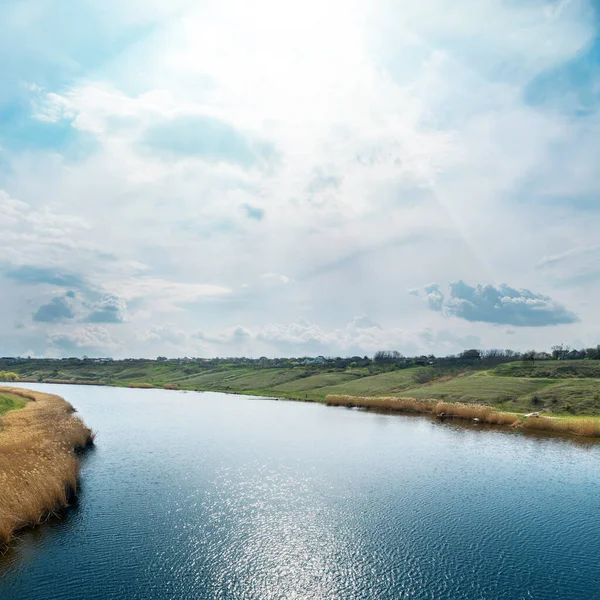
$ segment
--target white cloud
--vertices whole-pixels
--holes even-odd
[[[54,350],[58,350],[59,354],[72,353],[79,356],[82,352],[97,354],[104,352],[111,352],[120,349],[120,343],[114,339],[104,327],[92,325],[92,326],[77,327],[68,332],[56,332],[48,335],[48,341],[50,345],[50,354]]]

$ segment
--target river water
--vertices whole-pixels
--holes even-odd
[[[404,417],[317,405],[220,394],[33,384],[29,387],[62,395],[76,407],[89,426],[98,431],[97,446],[83,458],[79,503],[65,517],[22,535],[12,550],[0,560],[0,600],[225,599],[530,599],[600,599],[600,445],[436,422],[425,417]]]

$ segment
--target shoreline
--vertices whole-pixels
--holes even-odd
[[[60,396],[35,391],[20,387],[0,386],[0,391],[28,400],[24,407],[6,412],[0,418],[0,549],[5,548],[20,530],[36,526],[71,503],[77,492],[79,469],[78,453],[93,444],[94,434],[75,413],[74,408]]]
[[[489,405],[442,401],[435,399],[418,399],[406,397],[366,397],[339,395],[329,395],[326,399],[327,406],[337,406],[373,409],[389,412],[397,413],[429,415],[441,419],[454,419],[499,426],[507,426],[513,429],[520,429],[528,431],[559,433],[600,441],[600,418],[592,417],[552,417],[536,413],[525,414],[500,411]]]

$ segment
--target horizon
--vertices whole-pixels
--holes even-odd
[[[579,349],[600,344],[600,324],[593,298],[600,293],[599,176],[595,159],[600,123],[600,14],[595,2],[555,0],[517,3],[500,0],[419,3],[266,0],[210,2],[137,0],[133,3],[87,0],[67,9],[42,0],[8,0],[0,6],[0,42],[5,60],[0,90],[0,355],[37,357],[278,356],[361,356],[392,348],[407,356],[448,356],[470,348],[512,348],[519,353],[560,343]]]
[[[467,358],[472,361],[473,357],[464,357],[469,353],[476,352],[480,355],[478,359],[517,361],[527,358],[538,360],[571,360],[575,358],[567,356],[571,353],[583,354],[582,359],[600,359],[600,344],[594,347],[584,348],[573,348],[568,345],[561,344],[553,346],[549,349],[537,349],[531,348],[526,351],[517,351],[507,348],[503,349],[493,348],[469,348],[455,354],[437,355],[432,353],[428,354],[405,355],[393,350],[380,350],[371,354],[359,353],[352,355],[278,355],[254,357],[250,356],[160,356],[156,357],[130,356],[119,358],[114,358],[110,356],[79,355],[55,357],[33,356],[0,356],[0,362],[36,360],[65,361],[70,360],[87,361],[154,361],[154,362],[187,360],[192,361],[225,361],[229,360],[238,361],[258,361],[265,359],[270,361],[285,360],[297,360],[321,358],[327,361],[358,359],[376,361],[378,354],[394,354],[396,361],[420,359],[449,360]]]

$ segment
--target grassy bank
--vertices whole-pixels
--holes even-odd
[[[93,442],[93,434],[74,413],[72,406],[59,396],[15,388],[1,387],[0,397],[13,404],[13,410],[6,411],[0,418],[0,546],[6,544],[19,529],[38,524],[54,511],[66,506],[71,495],[76,491],[79,465],[75,452]]]
[[[217,363],[185,360],[160,361],[132,359],[102,363],[76,359],[57,360],[37,359],[24,359],[17,362],[0,360],[0,371],[15,371],[22,381],[205,391],[259,395],[307,401],[324,402],[327,395],[378,396],[400,396],[416,398],[435,398],[441,401],[492,405],[498,412],[520,412],[543,411],[555,415],[600,416],[600,360],[541,361],[534,364],[525,364],[521,361],[496,365],[442,365],[400,367],[371,365],[354,362],[345,366],[332,363],[277,366],[240,364],[223,359]]]
[[[26,400],[19,396],[12,394],[8,393],[4,393],[0,387],[0,415],[8,411],[17,409],[25,407]]]
[[[558,417],[542,415],[528,417],[520,413],[500,411],[491,406],[480,404],[441,401],[431,398],[387,397],[359,397],[344,395],[330,395],[325,399],[328,405],[384,410],[396,412],[428,414],[439,417],[463,419],[496,425],[508,425],[528,430],[545,431],[589,437],[600,437],[600,419],[593,417]]]

